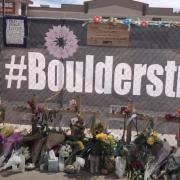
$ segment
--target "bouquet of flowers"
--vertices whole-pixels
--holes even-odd
[[[147,144],[151,146],[155,144],[156,143],[160,142],[159,134],[155,131],[153,130],[149,135],[147,138]]]
[[[96,155],[113,156],[115,153],[115,149],[117,142],[113,135],[109,135],[105,133],[102,132],[97,134],[96,135],[92,140],[91,142],[92,144],[92,149],[91,153],[95,155]]]
[[[67,158],[71,155],[72,151],[72,149],[70,145],[67,144],[62,146],[61,147],[59,150],[59,155],[62,157]]]
[[[147,127],[144,131],[137,135],[137,136],[134,142],[135,142],[136,145],[147,148],[151,148],[157,144],[161,142],[159,135],[153,128],[153,122],[150,122],[149,127]]]
[[[96,136],[96,135],[100,134],[100,136],[104,134],[106,131],[106,129],[102,123],[97,123],[99,124],[94,125],[94,127],[92,127],[92,134]]]
[[[108,156],[110,156],[115,154],[115,149],[117,144],[117,140],[113,135],[109,134],[108,136],[107,134],[107,138],[104,145],[104,154]]]
[[[76,149],[76,151],[83,151],[85,147],[84,146],[83,142],[81,141],[76,141],[75,140],[74,145]]]
[[[76,156],[82,157],[83,153],[85,149],[85,146],[82,141],[78,140],[74,141],[68,141],[68,144],[71,144],[67,146],[67,149],[69,154],[70,155],[66,156],[65,164],[68,165],[72,165],[76,160]]]
[[[77,117],[72,118],[70,122],[71,135],[75,138],[73,139],[78,139],[83,140],[85,136],[84,134],[85,126],[84,121],[81,117],[77,116]]]
[[[148,162],[149,156],[153,154],[157,154],[158,151],[161,146],[162,142],[160,138],[158,133],[154,130],[154,124],[152,120],[150,120],[148,125],[146,129],[137,135],[137,136],[134,141],[134,144],[131,145],[128,157],[128,172],[129,178],[135,180],[139,180],[144,179],[144,173],[146,174],[145,177],[152,171],[152,167],[150,163]],[[145,166],[148,165],[148,173]]]
[[[3,137],[7,138],[8,137],[14,133],[15,129],[13,126],[7,126],[9,125],[5,126],[4,125],[1,129],[0,127],[0,133]]]
[[[105,141],[107,140],[108,136],[108,135],[104,133],[100,133],[96,135],[96,139],[102,141],[106,142]]]

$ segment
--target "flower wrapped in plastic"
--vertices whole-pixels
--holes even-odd
[[[67,158],[71,155],[72,151],[72,149],[70,145],[66,144],[66,145],[61,146],[59,150],[59,156],[66,158]]]
[[[147,138],[147,144],[151,146],[155,144],[155,143],[160,141],[159,135],[156,131],[152,131],[151,133]]]
[[[0,134],[4,137],[6,138],[13,134],[15,130],[16,129],[12,126],[3,126],[0,130]]]
[[[153,128],[153,123],[154,125],[153,121],[150,121],[149,124],[145,130],[138,134],[134,141],[136,145],[140,147],[141,149],[144,148],[151,148],[155,146],[157,144],[161,143],[161,140],[159,135]]]
[[[84,150],[85,146],[84,148],[84,145],[82,141],[77,141],[76,140],[75,145],[77,145],[77,149],[80,151]]]

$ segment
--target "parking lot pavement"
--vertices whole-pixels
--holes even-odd
[[[71,175],[63,173],[47,173],[49,172],[42,173],[38,171],[33,171],[21,173],[12,174],[10,171],[5,171],[0,174],[0,180],[114,180],[118,179],[113,175],[109,176],[96,176],[89,174],[91,173],[85,172],[81,172],[80,174],[76,175]],[[127,180],[125,177],[124,179],[120,179],[123,180]]]

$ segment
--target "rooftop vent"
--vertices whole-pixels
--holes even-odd
[[[40,7],[45,8],[49,8],[51,6],[49,5],[41,4]]]
[[[154,17],[153,16],[152,21],[161,21],[162,19],[158,17]]]

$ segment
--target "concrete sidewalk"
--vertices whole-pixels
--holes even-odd
[[[13,174],[9,171],[5,171],[1,173],[0,174],[0,180],[115,180],[117,179],[116,176],[94,176],[87,172],[82,171],[80,174],[76,175],[71,175],[63,173],[47,173],[49,172],[42,173],[38,171],[27,171],[23,173],[19,173]],[[120,179],[123,180],[127,180],[125,177],[124,179]]]

